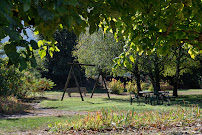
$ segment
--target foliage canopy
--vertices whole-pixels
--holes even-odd
[[[172,46],[182,46],[188,49],[192,57],[201,52],[202,44],[202,29],[201,25],[202,19],[201,15],[202,13],[202,0],[167,0],[163,1],[159,0],[101,0],[53,0],[49,1],[45,0],[1,0],[0,11],[0,40],[8,36],[10,37],[9,42],[12,44],[5,46],[4,49],[11,63],[17,64],[19,63],[23,65],[27,60],[35,64],[33,53],[33,49],[40,47],[42,51],[41,55],[45,54],[46,50],[58,50],[54,45],[55,41],[52,36],[56,29],[60,29],[65,28],[69,30],[73,30],[78,36],[83,31],[85,31],[85,27],[90,27],[90,35],[101,27],[102,27],[104,31],[111,31],[118,40],[123,40],[127,41],[127,44],[136,51],[144,51],[149,54],[156,49],[158,54],[165,54],[169,53]],[[52,44],[37,44],[33,39],[29,42],[23,39],[20,33],[22,32],[28,36],[25,30],[26,27],[33,27],[47,40],[52,41]],[[16,46],[26,47],[26,57],[21,57],[16,51]]]

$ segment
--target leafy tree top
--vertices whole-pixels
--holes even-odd
[[[60,0],[1,0],[0,11],[0,39],[2,39],[9,35],[11,44],[7,47],[4,48],[7,55],[12,63],[18,63],[24,61],[28,61],[33,57],[32,50],[38,48],[36,42],[32,40],[29,42],[25,41],[20,34],[22,32],[26,35],[25,27],[33,27],[47,40],[52,41],[52,44],[42,44],[41,49],[46,49],[57,50],[54,45],[54,40],[52,36],[56,29],[60,29],[65,28],[69,30],[73,30],[78,36],[83,31],[85,31],[85,27],[90,27],[90,32],[91,34],[102,27],[104,31],[112,31],[118,40],[126,40],[129,46],[135,50],[142,51],[149,53],[155,50],[160,54],[169,53],[172,46],[176,46],[183,45],[183,47],[189,49],[189,53],[194,57],[194,55],[201,52],[202,44],[202,29],[201,25],[202,19],[201,15],[202,13],[202,1],[200,0],[136,0]],[[26,47],[27,51],[27,57],[23,59],[18,54],[14,55],[10,55],[16,52],[16,46]],[[16,57],[15,61],[12,60],[13,57]],[[42,46],[49,46],[45,48]],[[22,19],[24,23],[23,26]]]

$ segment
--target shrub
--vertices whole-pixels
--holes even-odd
[[[127,82],[126,86],[127,92],[133,92],[137,93],[137,87],[135,83],[136,82],[132,82],[131,81]]]
[[[127,92],[133,92],[137,93],[137,86],[135,82],[134,81],[132,82],[129,81],[129,83],[128,81],[126,86]],[[148,83],[141,82],[141,89],[144,90],[148,89]]]
[[[149,88],[149,84],[147,83],[142,82],[141,85],[141,89],[143,90],[147,90]]]
[[[19,100],[16,98],[12,96],[8,96],[10,97],[0,97],[0,113],[7,114],[12,114],[21,113],[28,109],[29,107],[29,106],[23,103]]]
[[[153,85],[151,83],[148,90],[152,92],[154,91]]]
[[[1,63],[0,66],[1,66],[0,71],[0,95],[4,96],[8,96],[13,94],[15,96],[19,97],[22,95],[20,94],[22,89],[21,90],[23,83],[24,85],[23,77],[23,73],[21,73],[18,69],[14,68],[14,66],[7,67],[6,64],[7,63]]]
[[[19,69],[14,67],[15,66],[7,66],[7,60],[2,60],[1,58],[2,62],[0,64],[0,96],[2,96],[6,97],[12,95],[17,97],[18,98],[23,98],[29,95],[33,92],[43,92],[48,89],[49,90],[55,86],[54,81],[53,83],[50,79],[42,78],[41,79],[40,73],[32,68],[30,68],[24,71],[19,71]]]
[[[34,93],[34,96],[36,92],[37,93],[43,94],[45,90],[51,90],[51,88],[53,88],[55,86],[54,81],[53,83],[50,79],[35,77],[33,74],[33,73],[26,71],[28,72],[23,73],[25,74],[25,82],[23,86],[24,91],[25,90],[29,90],[27,91],[29,94]]]
[[[111,91],[111,93],[116,94],[122,94],[124,91],[124,86],[123,82],[122,84],[120,80],[112,79],[113,80],[109,83],[109,87]]]

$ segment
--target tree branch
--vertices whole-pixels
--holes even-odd
[[[167,36],[171,30],[173,26],[174,22],[172,19],[171,22],[170,22],[168,27],[167,28],[166,33],[165,31],[165,36]]]

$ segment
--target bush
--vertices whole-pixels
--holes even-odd
[[[127,92],[133,92],[137,93],[137,87],[135,83],[136,82],[132,82],[131,81],[127,82],[126,86]]]
[[[16,98],[12,96],[8,96],[10,97],[0,97],[0,113],[7,114],[12,114],[21,113],[28,109],[29,107],[28,105],[24,104]]]
[[[126,88],[127,90],[127,92],[133,92],[137,93],[137,86],[135,82],[134,81],[132,82],[127,82]],[[148,83],[141,82],[141,89],[144,90],[148,89]]]
[[[124,84],[120,82],[122,81],[118,80],[118,81],[115,79],[111,79],[113,80],[109,83],[109,87],[111,91],[111,93],[116,94],[122,94],[124,91]]]
[[[151,83],[148,90],[152,92],[154,92],[154,89],[152,84]]]
[[[27,71],[23,74],[25,74],[25,80],[24,80],[25,82],[23,86],[23,88],[25,91],[26,89],[29,94],[28,95],[34,92],[34,96],[36,92],[37,93],[43,94],[45,90],[51,90],[51,87],[52,89],[54,85],[55,87],[54,81],[53,83],[50,79],[35,77],[33,74],[33,73]]]
[[[19,71],[19,69],[14,67],[15,66],[7,66],[7,62],[8,61],[4,60],[0,63],[1,68],[0,69],[0,96],[2,96],[6,97],[12,95],[18,98],[23,98],[29,95],[33,92],[43,92],[48,89],[49,90],[55,86],[54,82],[53,82],[50,80],[45,78],[41,78],[40,73],[36,70],[32,68],[30,68],[24,71]]]
[[[5,63],[4,63],[0,65],[1,66],[0,71],[0,95],[4,96],[8,96],[14,94],[12,95],[20,97],[22,95],[20,94],[22,89],[21,90],[23,83],[24,85],[23,77],[23,73],[22,73],[13,66],[7,67]]]
[[[142,82],[141,84],[141,88],[143,91],[148,89],[149,88],[149,84],[147,83]]]

